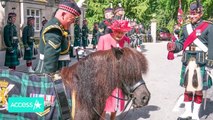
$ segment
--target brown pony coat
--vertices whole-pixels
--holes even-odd
[[[132,86],[138,81],[142,78],[142,74],[146,73],[148,68],[148,64],[146,59],[143,54],[131,48],[125,48],[121,49],[117,48],[113,48],[110,50],[102,51],[98,51],[89,55],[73,65],[69,67],[62,69],[61,74],[63,79],[66,86],[76,91],[77,97],[76,96],[77,101],[75,117],[76,120],[98,120],[99,117],[93,110],[94,107],[100,114],[104,111],[105,101],[107,98],[116,87],[122,88],[122,84],[121,80],[124,80],[128,86]]]

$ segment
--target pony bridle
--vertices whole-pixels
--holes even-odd
[[[145,81],[142,79],[140,80],[135,84],[132,86],[128,87],[125,81],[123,80],[122,79],[122,83],[124,87],[124,92],[126,93],[127,97],[128,98],[123,100],[128,101],[129,104],[130,101],[135,99],[134,92],[136,89],[142,85],[145,85]],[[128,104],[124,107],[127,108],[125,107],[129,105]],[[117,97],[115,98],[120,99],[122,98],[117,98]]]

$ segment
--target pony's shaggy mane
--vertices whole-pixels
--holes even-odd
[[[61,73],[62,77],[65,81],[65,84],[69,86],[77,92],[77,100],[80,105],[78,109],[86,109],[90,112],[88,116],[94,116],[95,113],[92,109],[93,107],[96,108],[99,113],[102,113],[105,105],[103,103],[111,93],[113,89],[117,87],[122,88],[122,84],[121,80],[124,80],[128,86],[132,86],[138,81],[142,79],[142,74],[146,73],[148,68],[148,64],[146,59],[143,54],[131,48],[126,48],[120,49],[121,54],[119,59],[117,56],[120,56],[114,51],[115,47],[110,50],[103,51],[99,51],[92,53],[75,64],[69,67],[62,69]],[[92,119],[96,119],[96,118],[90,118]],[[86,119],[91,119],[89,118],[85,118]],[[84,119],[82,115],[82,119]],[[83,112],[85,111],[80,111]]]

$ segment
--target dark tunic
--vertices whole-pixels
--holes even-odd
[[[31,60],[35,59],[34,54],[34,41],[35,43],[34,34],[34,30],[33,26],[28,25],[25,27],[24,28],[22,36],[22,40],[24,45],[25,50],[24,48],[24,60]]]
[[[77,46],[81,46],[81,34],[82,36],[80,26],[77,24],[75,24],[74,27],[74,47]]]
[[[4,42],[7,48],[6,49],[5,62],[5,66],[12,67],[16,66],[20,64],[18,58],[18,40],[16,27],[15,25],[10,23],[11,24],[7,24],[4,28]]]
[[[98,28],[94,28],[93,31],[92,43],[93,45],[97,45],[98,40],[97,39],[98,32]]]
[[[104,20],[100,23],[98,27],[99,27],[98,36],[98,41],[100,37],[100,36],[110,33],[112,33],[112,30],[109,28],[107,27],[111,24],[112,20],[113,19],[106,19]]]
[[[89,30],[87,25],[83,25],[82,28],[82,46],[84,47],[88,46],[89,42],[88,40],[88,36]]]
[[[206,53],[203,51],[193,51],[187,50],[183,51],[182,66],[181,77],[180,85],[183,86],[184,82],[184,76],[186,68],[187,65],[189,60],[191,57],[195,57],[196,59],[197,64],[201,67],[201,74],[203,77],[203,81],[204,89],[208,89],[212,84],[212,82],[210,78],[210,76],[208,80],[206,80],[206,75],[205,66],[207,66],[213,68],[213,32],[213,26],[211,23],[207,23],[209,24],[207,28],[200,34],[202,35],[197,36],[202,43],[208,47],[208,57],[206,60]],[[176,46],[175,53],[179,52],[182,50],[183,50],[183,45],[188,36],[189,36],[187,30],[186,26],[183,26],[182,31],[182,35],[181,33],[180,39],[175,41]],[[198,26],[203,22],[205,21],[201,20],[196,24],[192,25],[193,30],[194,29]],[[190,44],[193,45],[194,45],[194,43]]]
[[[40,59],[38,65],[36,69],[36,72],[41,73],[52,73],[57,71],[61,69],[62,67],[67,66],[69,65],[70,59],[69,55],[70,45],[70,41],[69,41],[67,36],[69,32],[65,30],[64,29],[60,22],[55,18],[53,18],[47,23],[46,24],[42,31],[42,32],[39,45]]]

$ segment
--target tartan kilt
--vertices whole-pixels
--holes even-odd
[[[204,65],[200,67],[201,71],[201,73],[203,80],[203,90],[205,90],[209,89],[212,85],[212,81],[211,76],[210,78],[209,76],[207,81],[206,75],[207,73],[205,69],[205,66]],[[185,89],[184,82],[185,81],[184,78],[186,71],[186,66],[184,65],[182,65],[181,73],[180,86],[184,87]]]
[[[18,48],[17,47],[13,47],[14,53],[10,53],[9,50],[6,50],[5,59],[5,64],[4,65],[9,67],[14,66],[18,66],[20,63],[18,57]]]
[[[74,41],[74,48],[76,46],[80,46],[81,43],[80,38],[75,38]]]
[[[6,100],[8,101],[9,96],[10,97],[43,97],[45,101],[45,108],[43,109],[47,110],[48,108],[48,112],[39,115],[39,114],[34,112],[30,113],[24,112],[26,113],[11,113],[7,111],[7,109],[2,110],[3,105],[2,107],[0,104],[0,118],[4,120],[53,120],[61,120],[61,109],[59,105],[59,102],[56,96],[57,93],[55,91],[54,84],[52,81],[51,77],[47,75],[43,75],[29,74],[16,71],[13,71],[5,69],[0,69],[0,81],[5,81],[9,83],[8,86],[11,84],[15,85],[7,94]],[[71,106],[71,97],[70,92],[68,89],[66,97],[67,96],[69,106]]]
[[[97,40],[97,36],[96,38],[92,38],[92,43],[93,45],[97,45],[98,41]]]
[[[33,49],[34,49],[33,45],[29,45],[30,49],[31,50],[26,50],[26,47],[24,50],[24,60],[31,60],[35,59]]]
[[[85,46],[83,47],[88,46],[89,43],[87,42],[89,42],[86,36],[83,36],[82,39],[82,46]]]

